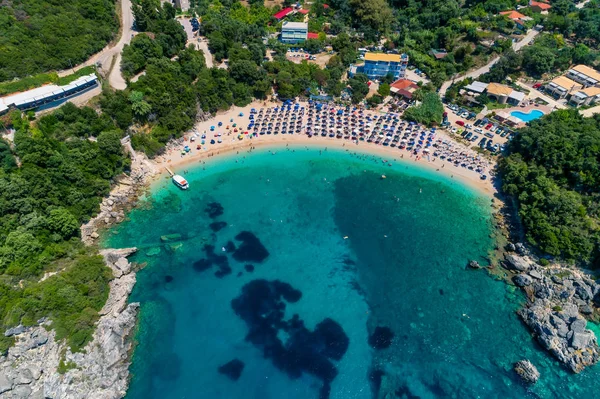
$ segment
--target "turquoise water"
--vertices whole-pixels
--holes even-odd
[[[512,111],[510,114],[515,117],[525,122],[529,122],[533,120],[537,119],[543,116],[545,114],[541,111],[537,110],[532,110],[528,113],[526,113],[519,111]]]
[[[132,260],[146,263],[130,300],[142,303],[128,399],[169,398],[337,398],[452,397],[456,398],[591,397],[600,389],[597,367],[574,377],[537,346],[514,313],[524,298],[512,288],[483,272],[464,268],[470,258],[484,263],[492,246],[490,200],[433,171],[420,169],[411,163],[340,151],[297,148],[293,150],[279,148],[274,155],[268,151],[235,155],[195,167],[184,173],[190,184],[189,191],[180,191],[168,180],[159,181],[139,208],[131,212],[128,219],[105,236],[105,246],[141,248]],[[513,363],[527,357],[541,370],[542,379],[529,390],[518,382],[511,371]],[[244,364],[237,380],[219,372],[219,368],[236,359]],[[393,331],[393,340],[380,339],[375,350],[368,339],[378,326]]]

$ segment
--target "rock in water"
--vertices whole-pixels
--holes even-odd
[[[269,253],[260,241],[253,233],[247,231],[243,231],[234,238],[237,240],[242,242],[233,254],[234,259],[240,262],[261,262],[269,256]]]
[[[161,236],[161,238],[160,238],[162,242],[168,242],[177,241],[181,239],[182,238],[181,234],[175,233],[173,234],[169,234]]]
[[[223,365],[218,368],[218,372],[227,376],[233,381],[237,381],[240,377],[244,368],[245,364],[241,360],[237,359],[234,359],[229,362]]]
[[[248,272],[253,272],[254,270],[254,266],[250,264],[246,264],[244,267],[244,269]]]
[[[372,348],[377,349],[383,349],[388,348],[391,344],[394,337],[394,333],[389,327],[385,327],[377,326],[374,331],[369,337],[369,344]]]
[[[474,260],[470,260],[468,263],[468,267],[473,269],[477,269],[481,268],[481,267],[478,262]]]
[[[540,374],[536,367],[528,360],[521,360],[514,365],[514,369],[516,373],[520,376],[523,381],[530,384],[534,384],[539,380]]]

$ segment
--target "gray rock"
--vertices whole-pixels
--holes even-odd
[[[26,328],[22,325],[18,325],[18,326],[11,328],[5,331],[4,335],[6,336],[4,337],[10,337],[16,335],[18,335],[26,331]]]
[[[12,379],[9,379],[9,376],[0,374],[0,394],[11,390],[13,384]]]
[[[585,315],[591,315],[593,312],[593,308],[587,304],[579,306],[579,310],[580,312]]]
[[[592,294],[589,288],[585,285],[577,284],[576,288],[575,289],[575,294],[580,298],[585,301],[590,300],[588,299],[592,298]]]
[[[568,323],[572,323],[571,322],[579,317],[579,314],[577,306],[573,304],[566,304],[562,306],[562,310],[563,311],[559,312],[559,317]]]
[[[15,378],[13,382],[13,384],[17,385],[30,384],[33,380],[33,376],[30,370],[26,368],[20,371],[19,372]]]
[[[468,267],[473,269],[477,269],[481,268],[481,267],[478,262],[474,260],[470,260],[468,263]]]
[[[32,390],[29,385],[18,385],[13,389],[11,393],[12,393],[14,399],[24,399],[29,398],[32,392]]]
[[[529,270],[531,264],[525,259],[521,257],[511,254],[505,256],[505,260],[504,265],[510,270],[514,270],[523,272]]]
[[[526,255],[527,253],[528,252],[526,247],[522,243],[518,243],[516,244],[515,245],[515,251],[520,255]]]
[[[512,243],[508,243],[505,248],[508,252],[515,252],[516,250],[516,248],[514,244]]]
[[[569,328],[565,321],[558,317],[554,315],[550,315],[550,321],[552,325],[556,328],[556,331],[557,335],[563,338],[566,338],[568,333],[569,333]]]
[[[120,270],[123,274],[128,274],[131,270],[131,265],[127,259],[123,257],[117,260],[114,264],[116,268]]]
[[[92,232],[89,236],[93,239],[95,239],[99,238],[99,234],[96,232]]]
[[[516,373],[520,376],[523,381],[530,384],[534,384],[539,380],[540,374],[536,367],[528,360],[521,360],[514,365],[514,369]]]
[[[574,332],[571,339],[571,346],[575,349],[581,350],[587,347],[592,341],[593,334],[591,331],[587,330],[582,333],[580,332]]]
[[[585,332],[587,324],[588,323],[584,320],[586,319],[579,318],[572,322],[570,326],[570,330],[577,333],[581,333]]]
[[[544,299],[550,298],[552,295],[552,289],[547,285],[542,283],[538,283],[534,285],[534,294],[537,298]]]
[[[519,287],[523,287],[528,286],[532,284],[532,279],[529,275],[522,273],[513,277],[513,282]]]
[[[531,277],[536,279],[538,280],[542,279],[542,274],[536,270],[530,270],[528,273]]]

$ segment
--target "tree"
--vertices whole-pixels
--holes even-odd
[[[107,154],[114,155],[122,155],[121,136],[120,131],[113,130],[111,131],[106,131],[101,133],[97,138],[98,145],[101,151]]]
[[[385,97],[389,95],[390,95],[391,90],[390,85],[386,83],[383,83],[379,85],[378,92],[381,96]]]
[[[407,120],[413,121],[430,126],[441,123],[444,111],[443,105],[437,93],[433,92],[426,92],[423,96],[422,103],[416,106],[412,106],[406,109],[404,116]]]
[[[369,78],[363,74],[357,74],[348,80],[349,87],[350,85],[352,102],[356,104],[363,100],[369,92],[369,87],[367,83]]]
[[[56,208],[49,211],[48,221],[48,225],[50,230],[60,235],[64,240],[73,236],[78,232],[79,228],[79,224],[77,220],[67,209],[63,208]]]
[[[539,76],[552,70],[556,58],[554,52],[548,48],[535,45],[525,49],[523,52],[523,60],[522,64],[524,69],[530,74],[534,76]]]

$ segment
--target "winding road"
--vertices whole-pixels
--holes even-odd
[[[86,66],[97,65],[99,70],[107,77],[110,85],[115,89],[122,90],[126,88],[126,82],[121,73],[120,67],[121,63],[121,53],[125,45],[130,43],[133,36],[137,33],[133,29],[134,18],[131,6],[131,0],[120,0],[121,8],[121,36],[116,44],[112,44],[106,47],[101,51],[97,53],[81,64],[67,70],[58,71],[58,75],[62,77],[70,74]]]
[[[469,72],[463,75],[457,76],[452,79],[447,81],[443,83],[440,89],[439,93],[441,97],[444,97],[446,92],[451,85],[456,81],[462,80],[466,78],[471,78],[475,79],[480,76],[490,71],[491,67],[497,63],[501,56],[496,56],[485,65],[475,70]],[[525,46],[532,42],[535,37],[541,32],[532,28],[520,41],[512,43],[512,49],[516,52],[523,48]]]

